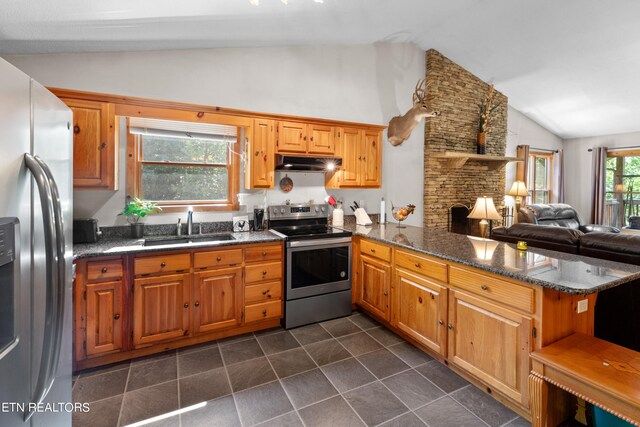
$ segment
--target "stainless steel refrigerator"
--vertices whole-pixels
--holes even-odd
[[[72,344],[71,340],[72,234],[72,136],[71,131],[72,113],[61,101],[32,79],[0,58],[0,427],[29,426],[71,426],[71,366]]]

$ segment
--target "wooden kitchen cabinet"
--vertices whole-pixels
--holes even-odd
[[[338,145],[341,151],[342,167],[334,173],[326,175],[325,184],[326,188],[356,188],[360,187],[373,188],[381,186],[382,151],[381,136],[381,131],[377,131],[346,127],[336,129],[340,140]]]
[[[234,267],[232,268],[224,268],[195,273],[194,277],[191,297],[193,302],[192,313],[193,311],[193,333],[204,333],[219,329],[240,325],[242,320],[243,296],[242,267]]]
[[[273,188],[274,184],[275,138],[275,121],[266,119],[254,119],[253,124],[253,136],[249,141],[246,148],[247,154],[247,163],[245,166],[245,187],[248,189],[268,189]]]
[[[191,274],[172,274],[152,277],[137,278],[134,280],[133,337],[134,348],[189,335],[190,316],[190,292]]]
[[[365,255],[361,254],[359,258],[359,285],[358,293],[360,305],[374,314],[384,319],[389,320],[390,299],[389,295],[391,278],[391,266],[387,263]]]
[[[117,125],[115,113],[115,107],[113,103],[73,99],[61,99],[73,111],[73,185],[75,189],[93,189],[118,190],[117,171],[117,158],[118,144]]]
[[[532,349],[531,334],[531,318],[482,298],[454,289],[449,291],[448,348],[448,358],[450,362],[470,373],[494,389],[502,393],[525,407],[529,407],[527,383],[528,374],[530,369],[529,354]]]
[[[276,152],[284,154],[288,153],[302,155],[314,155],[335,156],[335,130],[333,126],[310,123],[306,123],[283,121],[278,121],[278,132]]]
[[[393,305],[392,314],[392,324],[418,341],[441,355],[446,356],[447,322],[447,295],[448,291],[446,287],[434,281],[402,269],[396,269],[392,290]]]
[[[124,310],[122,290],[123,284],[120,280],[113,282],[93,283],[87,284],[85,288],[86,302],[86,341],[85,350],[88,357],[120,350],[123,346],[122,325]]]

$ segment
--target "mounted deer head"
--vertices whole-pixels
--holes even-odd
[[[393,117],[389,123],[388,132],[388,140],[393,146],[397,146],[409,138],[412,131],[417,125],[423,117],[434,117],[441,114],[436,111],[429,111],[426,104],[426,92],[428,85],[425,85],[425,80],[419,80],[416,86],[413,96],[413,107],[406,113],[402,116]]]

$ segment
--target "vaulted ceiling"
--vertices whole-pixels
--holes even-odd
[[[423,49],[434,48],[485,80],[494,82],[498,89],[509,96],[510,104],[553,132],[564,138],[640,131],[640,3],[636,0],[439,0],[324,0],[323,4],[310,0],[288,0],[287,6],[279,0],[261,0],[257,7],[246,0],[122,0],[98,1],[76,0],[0,0],[0,55],[69,52],[153,50],[255,46],[361,44],[385,42],[411,42]]]

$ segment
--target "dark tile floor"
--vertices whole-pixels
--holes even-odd
[[[355,313],[349,317],[286,331],[278,329],[244,335],[83,372],[74,379],[73,401],[90,403],[91,412],[74,414],[73,427],[123,426],[147,420],[151,426],[355,426],[492,426],[522,427],[530,424],[429,356],[381,326],[364,314]]]

